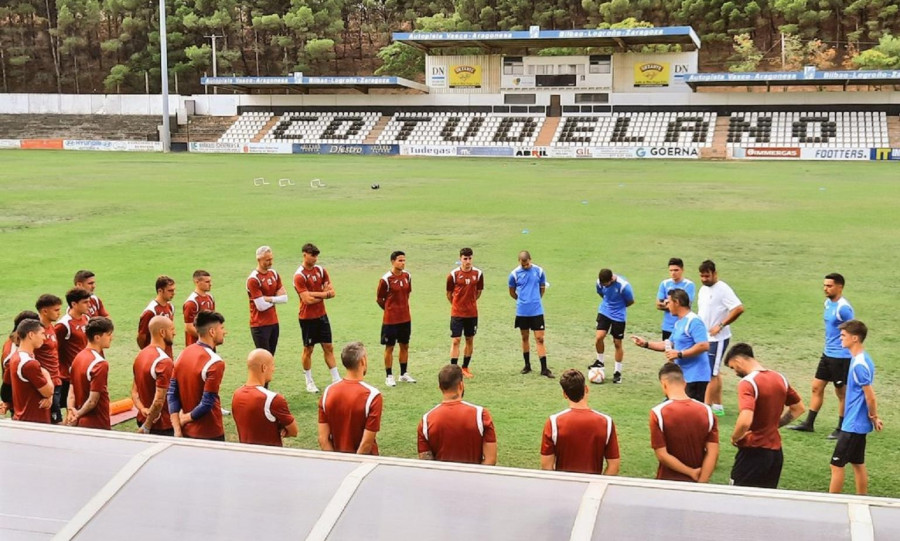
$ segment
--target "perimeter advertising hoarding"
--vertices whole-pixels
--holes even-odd
[[[21,149],[21,141],[17,139],[0,139],[0,149]]]
[[[761,148],[752,147],[748,148],[733,148],[731,157],[739,159],[773,159],[777,160],[786,159],[801,159],[801,149],[798,147],[779,147]]]
[[[878,161],[900,161],[900,148],[874,148],[870,150],[870,159]]]
[[[806,160],[838,160],[843,161],[866,160],[870,160],[870,149],[866,148],[801,148],[801,159]]]
[[[295,154],[327,154],[350,155],[394,155],[401,154],[401,147],[397,145],[360,144],[356,145],[348,144],[339,144],[293,143],[291,151]]]
[[[243,145],[239,143],[200,142],[191,142],[188,146],[190,152],[207,153],[241,153]]]
[[[509,147],[457,147],[456,151],[456,155],[462,157],[511,157],[514,153],[514,149]]]
[[[400,145],[399,152],[401,155],[414,156],[443,156],[441,157],[457,156],[457,147],[453,146],[429,145]]]
[[[123,141],[101,140],[63,140],[63,150],[88,151],[114,151],[137,152],[162,152],[162,143],[154,141]]]

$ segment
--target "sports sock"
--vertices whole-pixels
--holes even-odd
[[[719,404],[714,404],[713,403],[712,408],[714,411],[723,410],[723,405]]]
[[[454,365],[458,364],[458,358],[451,358],[450,361],[451,364]]]
[[[332,379],[333,382],[339,381],[341,379],[337,368],[336,366],[329,369]]]
[[[471,356],[464,356],[463,363],[463,368],[468,368],[469,365],[471,360]]]
[[[839,417],[839,422],[837,426],[837,430],[841,430],[842,425],[844,420],[844,417],[842,416]]]
[[[524,362],[526,367],[530,366],[530,352],[523,352],[523,356]]]
[[[806,426],[813,427],[818,413],[818,411],[816,411],[810,410],[808,413],[807,418],[805,422]]]
[[[547,370],[547,360],[546,356],[542,356],[538,359],[540,359],[541,368],[542,372]]]
[[[622,363],[620,362],[615,362],[615,372],[617,372],[621,373],[622,369]]]
[[[407,367],[408,363],[400,363],[401,375],[401,376],[407,373]]]
[[[312,383],[313,383],[313,379],[311,370],[304,370],[304,374],[306,379],[307,384]]]
[[[597,353],[596,355],[596,359],[600,366],[603,366],[604,364],[604,354],[602,353]]]
[[[392,376],[392,368],[385,368],[386,375],[388,376]]]

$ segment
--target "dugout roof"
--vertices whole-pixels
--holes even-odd
[[[845,87],[853,85],[900,85],[900,70],[855,70],[819,71],[814,68],[807,68],[802,71],[791,72],[699,73],[684,75],[684,82],[696,92],[698,87],[773,86],[841,86]]]
[[[392,33],[393,40],[417,48],[429,54],[433,51],[448,48],[477,47],[489,53],[497,53],[525,49],[535,49],[555,47],[609,47],[624,50],[637,46],[664,44],[681,45],[683,50],[688,51],[701,48],[700,39],[692,27],[686,26],[673,27],[617,29],[541,30],[536,26],[527,31],[448,32],[434,32]]]
[[[410,89],[428,93],[428,88],[424,85],[401,77],[387,76],[325,76],[321,77],[313,76],[291,75],[282,77],[201,77],[201,85],[239,91],[243,93],[250,93],[254,90],[260,90],[265,89],[307,94],[311,89],[350,89],[365,93],[373,89]]]
[[[127,539],[131,541],[169,539],[264,539],[434,541],[550,539],[580,541],[608,539],[689,539],[697,541],[745,538],[829,541],[900,540],[900,500],[669,482],[496,467],[488,467],[263,447],[51,426],[1,420],[0,435],[0,539]]]

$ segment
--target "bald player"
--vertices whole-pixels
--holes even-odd
[[[232,401],[232,414],[234,418],[240,442],[243,443],[283,447],[282,437],[296,437],[299,432],[297,423],[290,411],[284,396],[266,388],[274,376],[275,368],[274,357],[269,351],[259,348],[250,352],[247,361],[247,382],[235,391]]]
[[[174,362],[166,352],[166,348],[172,345],[175,335],[174,321],[164,316],[155,316],[149,321],[150,344],[139,352],[133,363],[133,373],[134,379],[131,392],[131,396],[135,406],[138,410],[137,421],[139,432],[173,437],[174,433],[169,414],[166,395],[174,369]]]

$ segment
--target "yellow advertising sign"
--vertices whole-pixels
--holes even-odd
[[[668,62],[645,62],[634,64],[634,87],[669,87],[670,71]]]
[[[470,88],[481,88],[482,84],[481,65],[454,65],[450,66],[449,81],[449,88],[456,88],[463,87]]]

